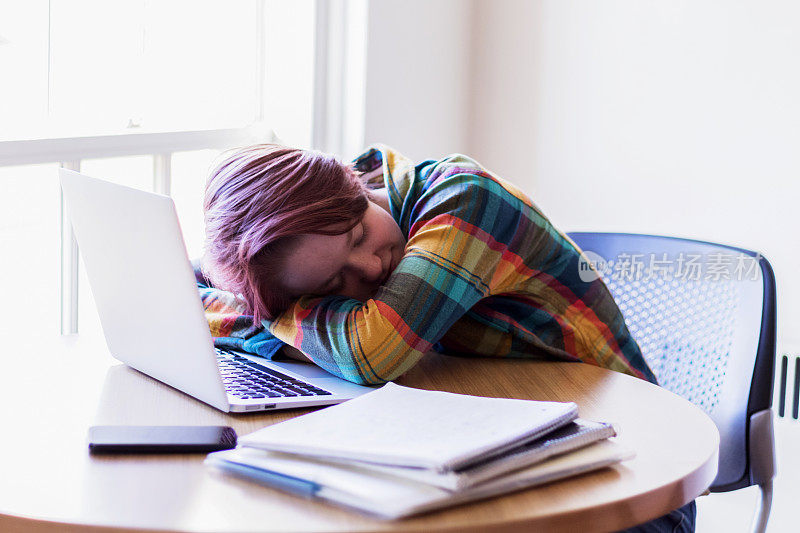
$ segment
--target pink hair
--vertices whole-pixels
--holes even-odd
[[[368,197],[365,187],[354,170],[328,154],[271,144],[261,144],[238,150],[227,156],[212,172],[207,183],[204,203],[206,236],[203,271],[215,286],[239,295],[248,306],[256,324],[263,319],[272,319],[288,307],[292,299],[277,281],[277,264],[282,261],[295,236],[314,233],[332,235],[346,232],[356,225],[368,207]]]

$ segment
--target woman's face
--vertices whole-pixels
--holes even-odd
[[[337,235],[306,234],[298,237],[288,251],[279,270],[278,281],[294,298],[309,295],[339,295],[364,301],[372,297],[397,266],[404,253],[405,239],[398,225],[388,211],[388,202],[383,191],[377,191],[377,195],[371,200],[363,218],[350,231]]]

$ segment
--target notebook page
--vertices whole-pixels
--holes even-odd
[[[283,452],[394,465],[447,470],[487,453],[502,449],[519,441],[566,423],[578,416],[575,403],[543,402],[524,400],[489,398],[415,389],[389,383],[383,387],[353,400],[264,428],[241,438],[240,445]]]

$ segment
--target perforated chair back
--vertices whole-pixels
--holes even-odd
[[[718,474],[711,487],[711,491],[727,491],[772,480],[775,471],[771,407],[775,346],[775,284],[771,265],[759,254],[743,249],[699,241],[657,236],[611,233],[570,233],[571,237],[604,280],[622,312],[628,327],[661,385],[699,406],[714,420],[720,432],[720,453]],[[587,264],[582,264],[582,276],[593,274]]]

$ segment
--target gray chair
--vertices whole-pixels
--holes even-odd
[[[760,254],[739,248],[692,240],[658,236],[612,233],[569,233],[570,238],[585,252],[580,268],[582,276],[601,275],[622,311],[629,329],[661,385],[699,406],[714,420],[720,432],[719,473],[710,488],[711,492],[725,492],[757,484],[761,490],[760,504],[753,522],[753,531],[765,532],[772,501],[772,480],[776,471],[771,407],[775,357],[776,297],[774,275],[769,262]]]

